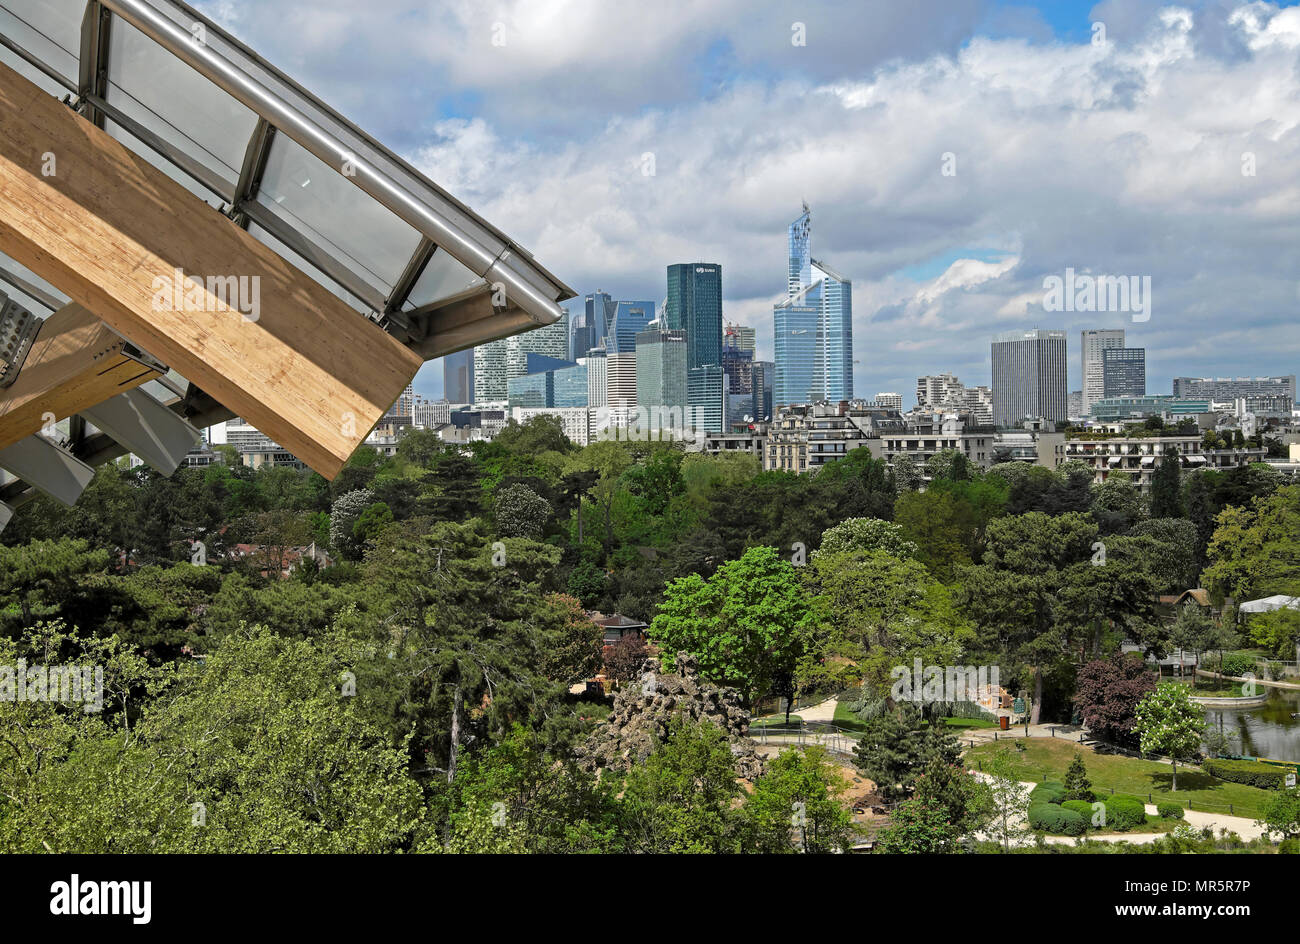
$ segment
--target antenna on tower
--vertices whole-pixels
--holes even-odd
[[[805,199],[801,200],[803,212],[806,214],[810,214],[810,208]]]

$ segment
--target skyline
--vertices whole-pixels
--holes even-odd
[[[776,5],[756,4],[747,17],[730,0],[649,11],[576,6],[545,19],[520,3],[481,13],[466,3],[427,8],[411,0],[376,0],[365,24],[321,15],[319,3],[287,3],[271,15],[247,0],[212,0],[198,5],[384,139],[471,206],[503,224],[582,296],[600,287],[620,298],[661,298],[664,265],[707,258],[728,271],[723,317],[758,328],[759,358],[772,359],[771,304],[783,294],[785,226],[803,200],[819,212],[819,244],[855,286],[856,390],[906,390],[917,375],[946,371],[988,383],[988,340],[1000,330],[1039,329],[1127,328],[1148,352],[1148,387],[1163,392],[1173,376],[1295,373],[1300,340],[1291,328],[1300,299],[1293,258],[1300,239],[1300,196],[1293,179],[1300,162],[1300,8],[1209,0],[1166,8],[1150,2],[1062,3],[1045,12],[977,0],[943,3],[942,15],[885,4],[808,3],[805,47],[791,46],[791,19]],[[1152,277],[1151,321],[1135,326],[1126,315],[1041,312],[1042,279],[1068,270]],[[422,369],[416,387],[430,397],[442,387],[439,364]],[[1070,345],[1070,390],[1082,389],[1078,351]],[[1091,23],[1105,23],[1106,44],[1093,46]],[[492,25],[504,26],[505,46],[492,46]],[[942,176],[944,154],[953,154],[956,176]],[[1243,154],[1253,154],[1253,176],[1243,176]]]

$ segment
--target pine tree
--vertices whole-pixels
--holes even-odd
[[[1153,477],[1151,485],[1151,518],[1179,518],[1184,517],[1181,487],[1181,464],[1177,449],[1171,446],[1165,453]]]
[[[1082,800],[1086,802],[1092,802],[1094,797],[1083,759],[1080,753],[1076,752],[1072,761],[1066,772],[1064,779],[1067,800]]]

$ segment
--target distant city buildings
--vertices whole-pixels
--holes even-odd
[[[1142,397],[1146,395],[1146,350],[1142,348],[1109,347],[1102,350],[1103,398],[1126,397]]]
[[[773,306],[775,364],[775,399],[777,404],[790,405],[853,399],[852,282],[811,255],[811,212],[805,203],[802,214],[789,226],[787,298]]]
[[[723,343],[724,349],[731,348],[756,354],[756,329],[750,326],[728,323],[724,326]]]
[[[1255,396],[1286,396],[1293,405],[1296,400],[1296,375],[1265,377],[1209,378],[1175,377],[1172,384],[1172,390],[1175,397],[1205,398],[1222,401]]]
[[[469,348],[448,355],[443,359],[444,381],[444,396],[450,403],[465,404],[473,402],[475,396],[474,373],[474,365],[475,349]]]
[[[992,394],[994,423],[1000,427],[1019,427],[1025,418],[1042,418],[1059,424],[1067,421],[1067,378],[1066,341],[1064,331],[1036,329],[1003,333],[996,336],[992,344]]]
[[[963,412],[970,413],[974,422],[980,425],[989,425],[993,423],[993,401],[991,389],[986,386],[966,387],[954,374],[946,374],[921,376],[917,382],[917,409],[932,412]]]
[[[901,413],[903,408],[903,398],[901,394],[894,392],[880,392],[875,395],[875,402],[883,407],[895,410]]]
[[[684,410],[689,405],[687,383],[687,349],[685,330],[654,327],[638,333],[635,344],[637,404],[646,408],[661,407],[657,413],[647,412],[647,415],[684,417]]]
[[[1086,415],[1094,403],[1104,396],[1104,350],[1125,348],[1125,331],[1121,329],[1089,329],[1081,331],[1082,408],[1079,413],[1072,415]]]

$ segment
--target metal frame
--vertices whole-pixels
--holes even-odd
[[[94,476],[94,468],[80,460],[67,451],[38,434],[0,450],[0,467],[25,481],[55,500],[69,507],[74,504]]]
[[[81,412],[82,417],[125,447],[161,474],[170,475],[176,471],[186,454],[202,437],[201,431],[137,387]]]

